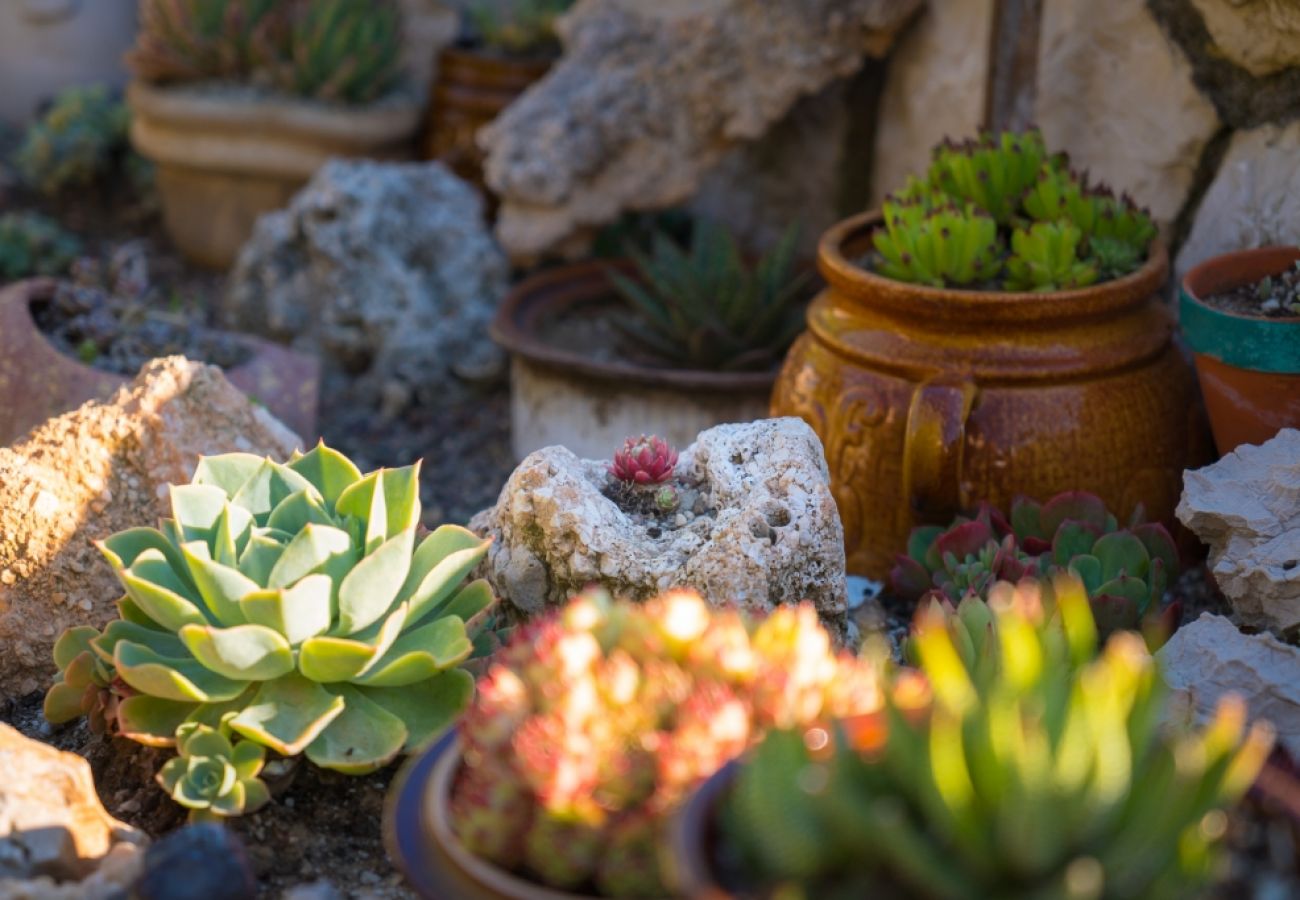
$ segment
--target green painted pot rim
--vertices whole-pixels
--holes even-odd
[[[1242,286],[1285,271],[1300,259],[1300,247],[1272,246],[1223,254],[1209,259],[1190,270],[1184,277],[1180,289],[1180,325],[1187,343],[1194,353],[1205,355],[1237,368],[1268,373],[1300,374],[1300,319],[1273,319],[1230,313],[1207,305],[1201,298]]]

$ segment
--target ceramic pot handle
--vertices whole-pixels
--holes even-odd
[[[25,18],[30,22],[37,24],[51,24],[70,19],[78,13],[83,4],[83,0],[21,0],[21,10]]]
[[[967,420],[977,394],[977,387],[968,381],[939,379],[921,383],[913,394],[907,418],[904,448],[903,471],[904,489],[913,511],[920,513],[949,514],[959,512],[962,506],[960,492],[963,452]]]

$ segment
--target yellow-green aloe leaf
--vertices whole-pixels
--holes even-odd
[[[304,477],[291,469],[267,459],[241,487],[231,499],[232,503],[249,511],[260,525],[265,523],[272,510],[293,493],[304,491],[322,500],[319,490]]]
[[[446,617],[403,634],[383,658],[355,680],[358,684],[381,687],[399,687],[428,679],[468,659],[474,647],[467,635],[464,624],[458,617]]]
[[[333,633],[339,635],[353,635],[363,630],[384,616],[389,610],[406,578],[410,566],[415,534],[415,528],[409,528],[384,543],[373,553],[363,558],[342,580],[338,594],[338,621]]]
[[[408,733],[402,720],[348,686],[339,686],[339,692],[345,702],[344,710],[306,749],[306,757],[318,766],[352,775],[363,775],[377,770],[395,758],[407,741]]]
[[[489,542],[458,526],[442,526],[427,537],[414,554],[411,572],[399,596],[399,600],[406,600],[411,606],[411,620],[418,622],[438,608],[441,603],[455,592],[463,579],[477,566],[487,552]],[[412,579],[420,568],[423,573],[413,587]]]
[[[336,504],[343,491],[363,477],[359,469],[344,455],[326,446],[322,442],[306,454],[300,456],[289,463],[288,467],[304,476],[318,488],[326,502],[332,506]]]
[[[178,702],[142,694],[122,699],[118,704],[117,717],[118,728],[121,735],[144,745],[155,747],[173,747],[176,728],[199,707],[194,703]]]
[[[243,692],[248,683],[227,678],[208,669],[195,659],[179,659],[164,657],[144,646],[127,641],[116,644],[114,662],[118,675],[131,687],[145,694],[162,699],[186,703],[217,702],[231,699]]]
[[[173,517],[180,529],[184,541],[199,540],[210,541],[219,519],[228,504],[228,499],[224,491],[215,486],[192,484],[188,485],[171,485],[170,494]]]
[[[228,628],[188,625],[180,629],[179,636],[189,650],[204,667],[226,678],[242,681],[268,681],[294,671],[294,656],[292,648],[284,636],[272,629],[261,625],[246,624]]]
[[[97,656],[107,664],[114,663],[116,645],[123,640],[146,646],[162,657],[175,658],[183,658],[188,654],[184,645],[174,634],[155,630],[127,620],[119,619],[111,622],[105,627],[104,632],[91,642],[90,647]]]
[[[403,750],[408,753],[416,752],[427,746],[453,725],[472,699],[474,691],[474,678],[462,669],[452,669],[424,682],[397,688],[362,687],[357,689],[368,698],[402,720],[408,732],[407,742]]]
[[[300,671],[312,680],[324,683],[349,681],[363,674],[382,658],[399,638],[407,620],[407,607],[403,604],[394,609],[377,629],[373,627],[365,634],[346,638],[325,636],[311,638],[302,644],[299,651],[298,663]]]
[[[148,559],[149,554],[158,553],[152,550],[146,552],[131,569],[120,571],[118,575],[135,604],[150,618],[170,631],[177,631],[186,624],[208,624],[209,618],[192,599],[181,594],[179,581],[160,554],[152,561]]]
[[[242,485],[248,481],[264,464],[266,458],[248,453],[232,452],[215,456],[200,457],[192,482],[193,484],[215,486],[221,489],[228,498],[234,496]]]
[[[487,579],[477,579],[461,590],[444,606],[437,612],[443,616],[454,616],[464,621],[466,632],[472,637],[479,630],[496,604],[497,599]]]
[[[241,606],[248,621],[269,627],[284,635],[291,645],[297,646],[307,639],[326,632],[331,626],[331,605],[332,581],[328,576],[320,574],[306,576],[291,588],[258,591],[245,596],[241,601]]]
[[[239,559],[238,566],[239,571],[264,588],[269,580],[271,571],[284,553],[285,545],[268,534],[254,534],[250,538]]]
[[[289,496],[273,509],[267,521],[268,527],[296,535],[308,524],[335,526],[338,524],[325,508],[323,501],[306,492],[299,492]]]
[[[239,602],[245,595],[260,589],[259,585],[236,568],[213,561],[208,546],[200,540],[183,544],[182,550],[189,573],[207,607],[221,625],[231,626],[241,624],[246,621]]]
[[[77,657],[83,653],[92,649],[92,642],[100,636],[100,632],[92,626],[77,626],[65,630],[60,636],[53,647],[53,659],[58,669],[63,670]]]
[[[307,525],[288,545],[270,572],[266,586],[271,588],[288,587],[307,575],[322,571],[337,580],[355,564],[356,556],[351,539],[346,531],[329,526]]]
[[[408,529],[414,529],[420,520],[421,508],[419,497],[419,474],[421,466],[418,462],[411,466],[383,470],[383,488],[386,511],[386,537],[390,538]]]
[[[381,486],[383,469],[367,475],[344,490],[334,508],[339,516],[350,516],[364,525],[364,551],[368,554],[373,552],[385,541],[388,521],[384,491]]]
[[[252,700],[229,724],[235,732],[285,756],[296,756],[318,737],[334,718],[342,713],[345,702],[343,697],[329,692],[313,681],[296,674],[290,674],[261,685]]]

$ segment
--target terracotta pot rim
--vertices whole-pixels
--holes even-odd
[[[513,74],[527,73],[541,75],[546,73],[560,58],[560,54],[524,56],[493,52],[475,43],[457,43],[446,47],[440,53],[440,59],[469,68],[493,68],[509,70]]]
[[[703,391],[717,393],[768,392],[775,383],[780,368],[764,372],[716,372],[700,370],[659,368],[627,362],[601,362],[550,345],[539,337],[533,325],[539,319],[579,302],[596,300],[612,291],[607,274],[608,267],[630,272],[631,263],[624,260],[609,262],[594,260],[560,266],[530,277],[516,286],[503,301],[490,327],[491,337],[507,351],[531,363],[604,382],[632,383],[681,391]]]
[[[1184,275],[1179,291],[1181,328],[1188,345],[1196,354],[1211,357],[1233,368],[1286,375],[1300,374],[1300,318],[1280,319],[1249,315],[1217,308],[1206,302],[1205,298],[1215,293],[1236,288],[1284,270],[1300,258],[1300,248],[1292,245],[1271,245],[1216,255],[1196,265]]]
[[[867,299],[874,308],[895,311],[912,317],[937,314],[976,325],[1032,317],[1044,323],[1069,321],[1139,304],[1160,290],[1168,271],[1168,254],[1164,243],[1157,238],[1150,246],[1146,263],[1128,275],[1082,288],[1053,292],[987,291],[933,287],[894,280],[861,267],[846,256],[845,245],[883,223],[881,210],[869,210],[835,224],[821,237],[818,253],[819,268],[828,282],[856,299]]]

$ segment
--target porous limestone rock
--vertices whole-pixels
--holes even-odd
[[[108,814],[97,796],[89,764],[82,758],[28,738],[9,726],[0,723],[0,850],[0,898],[104,898],[121,893],[134,877],[140,863],[138,848],[147,842],[144,835]]]
[[[709,428],[681,453],[675,477],[701,500],[686,505],[698,513],[678,528],[652,530],[629,515],[603,492],[613,485],[606,461],[582,460],[563,447],[550,447],[529,455],[508,481],[495,507],[476,516],[470,529],[495,539],[480,570],[504,600],[522,614],[534,615],[561,603],[591,583],[601,583],[617,595],[645,599],[674,586],[698,589],[713,605],[734,605],[759,614],[782,604],[810,600],[836,633],[843,634],[846,617],[846,590],[843,536],[820,440],[807,424],[794,417]]]
[[[1162,31],[1143,0],[1045,0],[1040,41],[1038,86],[1035,115],[1050,148],[1067,150],[1074,164],[1088,169],[1095,178],[1132,195],[1161,225],[1171,225],[1186,201],[1203,150],[1220,125],[1213,105],[1193,84],[1191,66],[1181,51]]]
[[[1300,241],[1300,169],[1295,163],[1300,156],[1300,121],[1283,126],[1272,125],[1236,132],[1214,179],[1200,203],[1190,233],[1177,258],[1176,270],[1179,278],[1195,265],[1217,254],[1273,244],[1294,244]]]
[[[1255,76],[1265,76],[1300,64],[1300,6],[1293,0],[1192,0],[1192,4],[1201,15],[1213,41],[1213,51],[1242,67]]]
[[[1199,619],[1180,628],[1157,654],[1164,679],[1193,709],[1197,719],[1203,722],[1210,717],[1219,699],[1226,693],[1234,692],[1247,701],[1251,718],[1269,720],[1276,729],[1279,742],[1294,756],[1300,756],[1300,649],[1281,642],[1269,634],[1244,635],[1228,618],[1204,612]]]
[[[1179,519],[1209,546],[1210,572],[1243,624],[1270,629],[1284,636],[1300,623],[1300,430],[1286,429],[1262,445],[1243,445],[1208,467],[1185,473],[1184,492],[1176,512]]]
[[[130,527],[155,524],[167,511],[167,484],[188,482],[200,455],[242,451],[285,457],[300,443],[296,435],[230,385],[218,368],[173,357],[147,363],[138,377],[106,401],[94,401],[43,424],[10,448],[0,448],[0,703],[47,687],[54,669],[50,650],[64,628],[84,624],[99,626],[116,617],[115,602],[122,592],[111,570],[90,542]]]
[[[555,246],[580,228],[612,222],[625,209],[661,209],[684,202],[731,147],[757,139],[787,114],[797,101],[856,71],[867,54],[882,55],[921,0],[616,0],[582,0],[559,22],[566,53],[553,70],[478,136],[487,155],[485,180],[503,200],[497,234],[512,257],[532,257]]]
[[[388,163],[359,160],[334,160],[325,165],[285,208],[262,216],[239,258],[227,292],[223,314],[226,324],[319,352],[362,380],[376,398],[395,381],[406,385],[418,399],[436,400],[449,380],[452,365],[477,349],[490,346],[485,329],[508,285],[508,264],[485,226],[481,196],[441,163]]]

